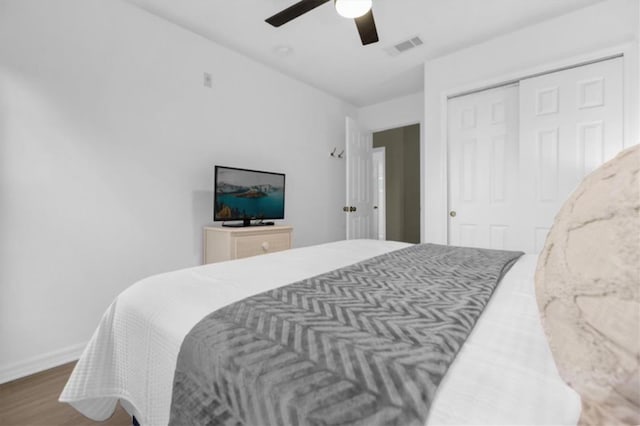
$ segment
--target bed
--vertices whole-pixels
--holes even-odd
[[[137,282],[117,297],[107,310],[75,368],[60,398],[91,419],[104,420],[112,414],[118,402],[143,425],[167,424],[169,420],[174,374],[181,346],[186,335],[203,317],[220,308],[250,296],[410,246],[404,243],[373,240],[349,240],[296,249],[250,258],[190,268],[154,276]],[[541,325],[535,299],[533,278],[538,256],[524,255],[507,272],[439,385],[426,420],[428,425],[492,424],[576,424],[580,415],[580,397],[564,383],[558,374]]]

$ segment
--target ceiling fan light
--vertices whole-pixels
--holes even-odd
[[[337,13],[346,18],[357,18],[364,15],[371,9],[372,5],[372,0],[335,0],[335,6]]]

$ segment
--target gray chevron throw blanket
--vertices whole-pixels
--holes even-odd
[[[424,244],[401,249],[359,263],[250,297],[217,310],[200,321],[187,335],[181,347],[175,372],[169,424],[178,425],[423,425],[438,385],[481,314],[500,280],[522,253],[514,252]]]

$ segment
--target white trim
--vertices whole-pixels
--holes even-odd
[[[438,243],[449,244],[449,228],[448,230],[449,221],[447,216],[450,209],[449,202],[449,166],[448,161],[449,155],[448,151],[449,147],[448,138],[448,101],[449,95],[446,91],[441,94],[441,121],[440,125],[441,127],[442,137],[440,142],[441,148],[440,150],[441,154],[440,164],[441,164],[439,180],[444,183],[445,189],[442,196],[445,202],[443,204],[445,208],[443,214],[439,214],[438,217],[441,221],[439,227],[444,230],[444,241]]]
[[[538,77],[567,70],[581,67],[593,64],[623,57],[623,53],[618,53],[610,56],[600,57],[596,59],[578,63],[574,63],[569,65],[558,68],[553,68],[547,69],[541,72],[537,72],[529,75],[524,75],[514,80],[505,80],[493,85],[479,87],[472,90],[449,95],[448,99],[453,99],[493,89],[515,85],[518,85],[520,81]]]
[[[79,343],[68,347],[37,356],[8,365],[0,367],[0,384],[4,383],[46,370],[79,359],[87,343]]]
[[[419,213],[420,217],[420,243],[426,243],[426,204],[427,194],[426,173],[426,152],[427,148],[426,145],[425,120],[421,120],[419,128],[420,134],[419,133],[420,141],[420,150],[419,154],[420,160],[420,209]],[[424,104],[424,95],[423,97],[423,106]]]
[[[447,96],[453,96],[456,94],[474,90],[479,88],[493,86],[512,81],[518,81],[531,75],[542,74],[558,69],[570,67],[583,63],[595,61],[605,58],[618,55],[629,56],[635,56],[633,50],[634,42],[629,42],[610,47],[560,60],[533,67],[523,69],[513,72],[488,79],[479,80],[471,83],[448,89],[441,93]]]
[[[624,111],[623,132],[624,147],[626,148],[639,143],[640,131],[640,121],[638,117],[640,113],[640,101],[638,91],[640,72],[638,68],[639,51],[638,41],[626,43],[544,64],[539,66],[523,69],[493,78],[481,80],[442,91],[440,95],[441,121],[440,125],[442,136],[440,140],[441,160],[441,180],[445,186],[443,194],[445,209],[437,216],[442,218],[440,225],[445,231],[445,239],[448,244],[448,213],[449,209],[448,148],[448,98],[459,93],[470,92],[485,87],[497,86],[503,83],[520,80],[534,74],[542,74],[546,72],[621,54],[623,58]]]

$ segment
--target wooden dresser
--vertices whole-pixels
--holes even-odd
[[[289,226],[259,226],[238,228],[228,227],[204,227],[204,251],[203,258],[205,264],[248,257],[290,249],[291,245],[291,236],[293,228]]]

